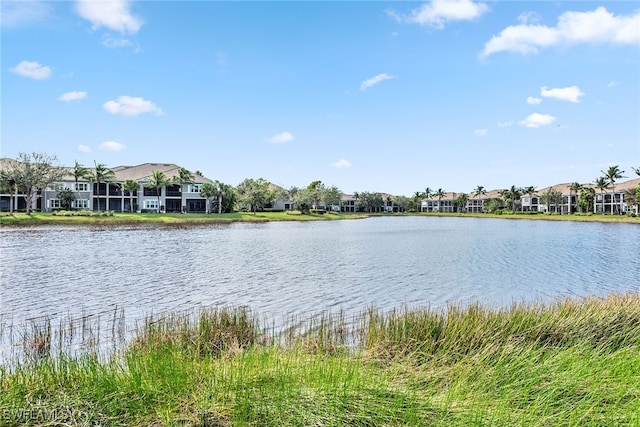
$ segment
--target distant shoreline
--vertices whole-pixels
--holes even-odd
[[[593,214],[589,215],[569,214],[564,215],[548,214],[496,214],[474,213],[441,213],[435,212],[419,213],[333,213],[301,215],[289,212],[259,212],[255,214],[248,212],[239,212],[224,214],[165,214],[99,213],[95,212],[90,216],[64,216],[47,213],[36,212],[29,215],[22,213],[15,213],[12,217],[6,213],[0,214],[0,225],[5,226],[74,225],[186,225],[227,224],[239,222],[255,223],[291,221],[322,221],[360,219],[375,217],[435,217],[483,218],[529,220],[623,223],[635,224],[640,225],[640,217],[634,217],[623,215],[605,215]]]

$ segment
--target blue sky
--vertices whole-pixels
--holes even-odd
[[[427,187],[470,193],[478,184],[490,189],[532,185],[539,188],[562,182],[593,182],[608,165],[618,165],[632,178],[631,166],[640,166],[640,3],[628,1],[600,2],[472,2],[468,0],[440,0],[428,2],[368,2],[78,1],[2,1],[1,30],[1,156],[14,157],[20,152],[41,151],[57,155],[62,165],[104,163],[111,167],[149,162],[174,163],[235,186],[245,178],[264,178],[285,187],[304,186],[318,179],[345,192],[376,191],[408,196]]]

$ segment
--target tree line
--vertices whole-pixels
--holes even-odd
[[[76,161],[72,168],[60,168],[56,156],[38,152],[19,154],[15,160],[5,159],[0,175],[0,185],[2,192],[10,195],[9,211],[13,213],[13,200],[15,194],[22,194],[25,200],[27,215],[31,210],[31,202],[38,192],[67,176],[73,176],[77,190],[79,181],[87,181],[96,184],[96,209],[100,210],[103,197],[106,205],[107,194],[101,195],[101,184],[118,185],[129,199],[130,211],[134,210],[134,194],[140,187],[140,182],[128,179],[121,183],[116,183],[115,173],[105,165],[94,161],[94,169],[88,168]],[[322,209],[330,210],[341,205],[342,192],[335,186],[327,186],[318,179],[305,187],[293,187],[286,189],[275,186],[262,178],[254,179],[247,178],[235,187],[217,180],[200,184],[199,194],[206,200],[206,212],[228,213],[239,207],[254,212],[271,207],[277,199],[290,201],[303,214]],[[422,191],[417,191],[411,197],[386,195],[376,192],[353,192],[354,210],[368,212],[378,212],[393,204],[400,211],[421,211],[421,205],[424,199],[437,199],[439,207],[447,194],[441,187],[436,190],[427,187]],[[576,182],[570,184],[568,205],[570,213],[594,211],[597,188],[600,192],[603,213],[606,190],[610,189],[615,198],[615,183],[625,176],[617,165],[611,166],[594,181],[594,187],[584,186]],[[499,197],[486,199],[487,190],[482,186],[477,186],[471,195],[460,193],[451,201],[455,211],[464,211],[470,199],[483,199],[482,210],[490,213],[506,208],[515,212],[522,197],[527,194],[530,198],[538,195],[535,186],[521,187],[512,186],[498,192]],[[144,187],[154,190],[160,208],[162,188],[172,185],[195,184],[194,173],[180,166],[177,174],[171,180],[163,171],[153,171]],[[541,204],[546,206],[548,212],[563,205],[565,195],[552,187],[539,195]],[[70,209],[76,198],[76,193],[68,188],[57,188],[57,196],[62,208]],[[640,207],[640,185],[634,189],[625,190],[624,197],[626,203]],[[612,200],[612,214],[619,213],[619,202]],[[640,167],[631,169],[640,177]],[[524,204],[520,203],[520,209],[524,212]],[[203,176],[197,170],[195,175]]]

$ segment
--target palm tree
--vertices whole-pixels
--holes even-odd
[[[180,187],[181,194],[184,194],[182,190],[183,185],[191,184],[195,183],[193,174],[190,171],[183,167],[180,167],[178,171],[178,175],[174,176],[171,182],[179,185]],[[187,207],[183,205],[184,199],[181,202],[181,212],[185,212],[186,208]]]
[[[200,192],[199,192],[201,197],[205,198],[206,202],[206,213],[210,213],[210,199],[216,196],[216,191],[217,191],[215,187],[212,183],[206,182],[207,183],[203,183],[200,187]]]
[[[423,193],[417,191],[414,193],[414,197],[417,207],[417,212],[420,212],[421,210],[421,202],[422,202],[421,198],[423,197]]]
[[[358,212],[358,201],[360,197],[360,193],[358,192],[354,192],[353,195],[355,202],[355,208],[354,206],[355,211],[353,212]]]
[[[570,193],[569,200],[569,213],[573,213],[573,208],[572,210],[573,205],[572,200],[572,193],[576,193],[576,212],[578,209],[578,196],[579,192],[582,188],[582,185],[577,182],[573,182],[570,186],[569,189]]]
[[[436,192],[431,195],[438,198],[438,211],[441,211],[441,199],[445,197],[443,196],[446,196],[446,192],[443,189],[439,188],[439,189],[435,191]],[[425,191],[430,189],[428,188]]]
[[[128,192],[129,193],[130,203],[130,211],[133,212],[134,205],[133,202],[133,198],[134,192],[138,190],[140,185],[137,181],[130,179],[126,179],[128,180],[125,180],[122,186],[123,190]]]
[[[533,203],[533,198],[536,194],[536,187],[534,186],[529,186],[522,189],[521,189],[523,193],[529,196],[529,201],[530,199],[529,206],[530,210],[531,210]],[[522,205],[522,211],[524,206],[525,205]]]
[[[601,200],[602,208],[601,213],[605,214],[604,213],[604,194],[606,190],[609,186],[609,182],[607,178],[605,177],[600,177],[596,179],[594,183],[596,188],[600,190],[601,192]]]
[[[215,180],[212,184],[214,191],[213,197],[217,197],[218,214],[222,213],[223,202],[223,198],[226,193],[230,190],[230,186],[217,180]]]
[[[74,178],[75,182],[75,189],[77,192],[79,180],[84,179],[90,179],[92,175],[90,169],[83,166],[77,161],[75,161],[75,164],[72,170],[71,174]]]
[[[625,171],[620,170],[619,165],[611,166],[606,171],[601,171],[610,183],[612,188],[612,215],[617,207],[618,207],[617,203],[615,199],[615,180],[626,177],[622,175]]]
[[[474,193],[475,198],[479,198],[478,199],[485,195],[487,192],[484,186],[479,185],[474,189]]]
[[[90,180],[96,183],[96,204],[95,209],[99,211],[100,209],[100,184],[103,183],[107,184],[111,182],[115,181],[115,173],[105,165],[101,163],[99,164],[94,161],[95,169],[93,173],[89,177]],[[106,202],[105,207],[106,209]]]
[[[632,167],[632,168],[637,175],[640,176],[640,167],[636,168]]]
[[[160,201],[162,192],[162,188],[167,186],[171,182],[167,176],[161,171],[152,171],[152,175],[150,181],[145,187],[155,189],[158,202],[158,212],[161,212],[162,208]]]
[[[70,188],[65,187],[59,191],[56,196],[60,201],[61,207],[66,210],[70,210],[72,204],[76,199],[74,192]]]

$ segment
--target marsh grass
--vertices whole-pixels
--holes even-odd
[[[530,426],[565,426],[640,425],[640,294],[634,293],[601,298],[569,299],[549,304],[515,304],[509,308],[491,309],[478,304],[465,307],[452,306],[440,311],[416,308],[382,312],[373,308],[351,319],[343,313],[327,314],[304,320],[293,319],[284,329],[264,328],[256,315],[245,307],[222,308],[148,318],[136,328],[135,335],[113,356],[104,361],[94,352],[56,357],[45,356],[22,361],[11,369],[0,368],[0,425],[121,425],[278,426],[341,425]],[[50,331],[33,327],[37,343]]]

